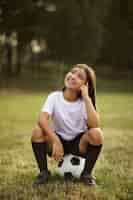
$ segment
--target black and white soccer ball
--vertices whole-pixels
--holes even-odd
[[[80,176],[83,171],[85,163],[85,158],[84,158],[77,156],[76,156],[72,154],[68,154],[66,155],[65,155],[61,161],[59,161],[57,169],[57,173],[62,176],[64,177],[67,176],[73,177],[80,178]]]

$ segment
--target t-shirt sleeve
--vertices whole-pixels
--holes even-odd
[[[44,112],[46,112],[50,114],[51,116],[53,113],[54,109],[55,95],[53,95],[53,93],[49,95],[48,96],[43,106],[42,107],[41,111]]]

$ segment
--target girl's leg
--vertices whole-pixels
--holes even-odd
[[[91,178],[92,171],[96,162],[101,151],[102,146],[103,142],[103,134],[101,129],[99,128],[91,128],[83,135],[80,141],[79,148],[81,153],[86,153],[86,158],[85,167],[82,175],[83,177],[87,177],[90,176]],[[90,186],[92,180],[89,182],[88,180],[88,185],[90,182]],[[93,185],[93,182],[92,183]]]
[[[46,135],[44,134],[39,126],[37,126],[33,129],[32,134],[31,140],[32,146],[32,147],[37,163],[40,170],[40,173],[36,180],[35,179],[34,186],[37,185],[44,183],[45,183],[45,182],[50,174],[49,170],[48,172],[47,161],[47,146],[48,142],[47,141],[48,139]]]
[[[40,172],[44,170],[47,170],[47,160],[46,156],[47,158],[46,146],[47,138],[42,132],[41,128],[38,126],[36,126],[32,131],[32,135],[31,139],[32,147],[37,163],[40,170]]]
[[[79,147],[80,152],[82,153],[86,153],[87,151],[88,144],[94,145],[95,146],[103,144],[103,133],[101,129],[99,128],[91,128],[84,134],[83,135],[80,140]]]

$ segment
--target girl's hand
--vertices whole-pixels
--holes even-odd
[[[88,99],[89,96],[88,91],[88,82],[86,85],[82,85],[80,88],[81,93],[82,97],[84,100]]]
[[[52,149],[52,157],[56,160],[61,160],[63,158],[64,152],[63,146],[59,138],[57,139],[53,142]]]

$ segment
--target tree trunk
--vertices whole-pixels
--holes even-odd
[[[5,75],[8,77],[12,76],[13,72],[12,74],[12,47],[10,43],[9,42],[8,40],[6,44],[5,44],[6,58],[6,67],[5,65],[6,69],[3,71],[5,71]]]

